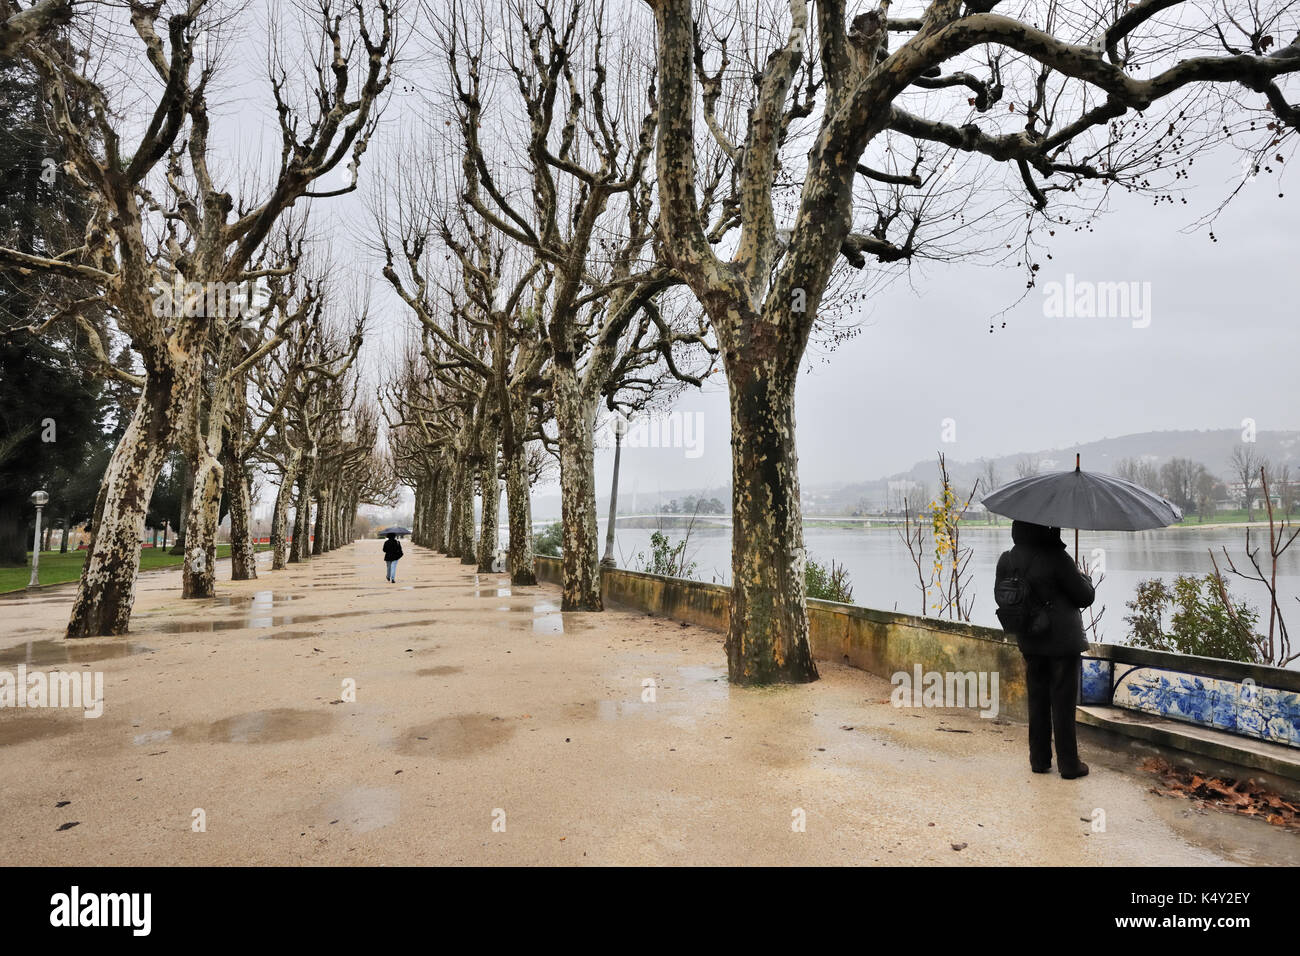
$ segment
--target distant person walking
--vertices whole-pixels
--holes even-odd
[[[1080,610],[1093,604],[1095,593],[1091,581],[1075,566],[1057,529],[1017,520],[1012,525],[1013,548],[1001,555],[997,563],[995,593],[1003,626],[1015,635],[1026,664],[1031,771],[1042,774],[1051,770],[1053,736],[1060,775],[1067,780],[1085,776],[1090,770],[1078,757],[1075,711],[1079,690],[1080,654],[1088,648]]]
[[[397,563],[403,556],[403,548],[394,533],[389,533],[383,546],[383,550],[387,571],[387,582],[396,583],[396,571]]]

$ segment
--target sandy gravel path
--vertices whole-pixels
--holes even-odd
[[[397,585],[385,585],[378,542],[364,542],[253,582],[221,582],[218,600],[182,602],[176,570],[142,576],[131,636],[73,643],[60,640],[73,592],[59,588],[0,602],[0,669],[103,671],[106,707],[98,720],[67,710],[0,709],[0,855],[11,864],[1207,864],[1300,862],[1300,838],[1252,820],[1192,811],[1185,803],[1153,795],[1134,755],[1083,748],[1094,774],[1076,783],[1029,773],[1024,727],[956,711],[894,709],[886,680],[827,664],[821,681],[809,686],[750,690],[727,685],[720,634],[628,611],[561,615],[555,587],[511,589],[507,580],[408,544]],[[1097,809],[1105,811],[1105,832],[1092,828]],[[654,681],[654,703],[642,700],[646,680]],[[199,809],[207,830],[194,831]]]

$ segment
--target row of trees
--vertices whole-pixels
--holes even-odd
[[[1043,248],[1060,229],[1082,229],[1119,192],[1169,202],[1199,153],[1225,142],[1259,159],[1278,151],[1300,119],[1282,86],[1300,67],[1294,11],[1286,4],[1236,4],[1214,23],[1184,0],[1080,8],[1033,0],[1004,15],[995,1],[931,0],[916,17],[838,0],[667,0],[458,0],[424,4],[416,80],[430,94],[428,133],[401,149],[374,201],[384,278],[419,324],[383,391],[398,473],[416,488],[419,539],[481,564],[492,542],[501,480],[511,518],[511,577],[528,580],[527,480],[532,449],[554,454],[560,462],[565,609],[600,610],[593,455],[600,410],[634,412],[723,368],[731,406],[733,550],[728,665],[733,682],[813,680],[793,405],[796,381],[814,340],[839,341],[843,311],[857,307],[892,264],[974,257],[1016,264],[1031,288]],[[136,544],[143,505],[165,448],[186,435],[197,489],[187,532],[203,542],[224,448],[219,419],[239,378],[284,344],[251,346],[205,322],[158,320],[145,305],[150,284],[176,275],[222,281],[292,273],[266,243],[286,209],[350,154],[354,180],[394,55],[390,6],[357,4],[350,20],[321,5],[319,73],[306,120],[287,100],[284,70],[271,82],[285,150],[269,191],[234,198],[214,187],[207,166],[206,61],[198,52],[200,0],[191,0],[157,32],[158,7],[130,4],[131,24],[159,81],[155,112],[135,151],[127,150],[93,79],[48,44],[23,33],[18,45],[50,85],[63,139],[98,205],[84,246],[55,256],[4,249],[0,264],[93,282],[142,362],[140,401],[108,468],[97,534],[70,632],[114,632],[122,627],[127,543]],[[142,185],[155,166],[164,172],[166,202]],[[203,391],[210,347],[219,357],[220,381]],[[88,123],[75,123],[75,94],[94,100]],[[311,435],[295,435],[305,462],[321,452]],[[187,560],[187,594],[206,585]],[[474,496],[484,518],[474,535]],[[653,57],[639,41],[653,32]]]
[[[1282,513],[1289,516],[1296,507],[1297,481],[1289,464],[1275,465],[1257,453],[1253,445],[1242,444],[1235,447],[1227,463],[1235,488],[1231,488],[1203,464],[1186,458],[1175,457],[1157,467],[1152,462],[1129,458],[1118,461],[1114,472],[1117,476],[1159,492],[1177,505],[1186,514],[1195,513],[1203,518],[1214,513],[1218,502],[1231,499],[1238,493],[1250,519],[1261,491],[1261,469],[1281,506]]]
[[[1131,193],[1166,202],[1198,153],[1224,141],[1257,156],[1276,150],[1300,116],[1279,85],[1300,66],[1293,11],[1240,4],[1216,31],[1180,0],[1078,9],[1044,1],[999,14],[996,3],[933,0],[919,16],[893,16],[888,4],[867,10],[843,0],[793,0],[763,4],[669,0],[604,4],[583,0],[478,0],[431,19],[428,89],[450,88],[435,109],[428,144],[385,189],[378,219],[387,278],[420,321],[421,332],[390,392],[417,496],[420,539],[482,562],[499,476],[521,489],[510,443],[523,435],[557,453],[561,468],[564,608],[600,609],[591,452],[598,407],[620,408],[646,397],[643,369],[653,356],[674,380],[696,383],[712,366],[689,372],[674,357],[681,342],[715,343],[727,380],[731,410],[733,548],[728,663],[733,682],[804,681],[817,677],[809,649],[794,412],[795,385],[811,339],[842,334],[838,316],[892,263],[977,256],[1016,263],[1032,287],[1041,249],[1059,229],[1086,229],[1104,194]],[[516,532],[527,506],[511,503],[511,576],[527,580],[526,546]],[[483,496],[484,529],[474,550],[472,485]],[[696,310],[707,319],[708,331],[670,320]],[[654,30],[653,62],[631,40]],[[844,267],[865,272],[866,282],[849,289]]]
[[[306,260],[306,215],[288,215],[295,202],[350,191],[377,121],[378,105],[392,77],[397,19],[392,3],[318,3],[297,22],[273,15],[268,96],[278,123],[278,153],[265,169],[246,169],[231,183],[215,144],[208,104],[232,13],[212,0],[168,3],[125,3],[90,15],[46,16],[56,4],[5,5],[3,40],[39,84],[60,149],[53,175],[71,180],[84,198],[86,227],[57,243],[0,247],[0,263],[15,286],[39,292],[24,314],[28,349],[77,329],[94,359],[93,374],[129,389],[134,401],[107,462],[91,517],[92,537],[68,629],[69,637],[120,634],[128,629],[145,520],[156,480],[173,449],[185,457],[184,597],[210,596],[214,589],[216,531],[223,494],[231,512],[235,578],[255,576],[249,528],[249,466],[261,462],[281,470],[275,523],[281,527],[296,486],[294,553],[277,561],[305,559],[312,530],[319,551],[346,538],[359,485],[348,480],[371,468],[379,415],[355,400],[355,380],[347,378],[365,317],[341,337],[329,316],[343,307]],[[350,181],[324,190],[316,184],[346,165]],[[256,380],[261,414],[249,401]],[[128,91],[136,105],[121,107]]]

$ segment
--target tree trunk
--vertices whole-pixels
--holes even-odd
[[[431,485],[430,498],[431,517],[430,522],[431,530],[430,547],[440,552],[446,553],[447,529],[448,519],[447,496],[448,474],[446,468],[441,468],[435,472]]]
[[[325,543],[325,524],[328,507],[328,498],[323,492],[318,500],[313,528],[313,538],[311,554],[317,556],[324,553]]]
[[[272,560],[272,570],[281,570],[285,568],[288,558],[288,510],[293,498],[293,491],[301,461],[301,454],[296,451],[291,451],[285,472],[278,490],[273,512],[272,522],[271,543],[273,555]]]
[[[531,586],[537,583],[532,546],[530,489],[526,470],[525,447],[521,441],[507,439],[503,430],[503,457],[506,476],[506,489],[509,531],[508,560],[512,586]]]
[[[61,530],[60,553],[66,554],[68,550],[70,530],[70,526],[71,522],[69,517],[65,516],[62,520]]]
[[[445,554],[451,557],[461,557],[460,547],[463,541],[461,530],[463,519],[463,511],[460,506],[465,479],[465,464],[459,456],[453,467],[449,491],[449,513]]]
[[[176,433],[177,423],[183,420],[182,411],[191,397],[192,387],[187,389],[184,374],[167,370],[149,372],[132,418],[109,460],[98,496],[92,536],[67,630],[68,638],[119,635],[128,631],[147,508],[158,476]],[[197,375],[188,377],[197,383]]]
[[[189,514],[185,526],[185,559],[183,569],[183,598],[209,598],[215,594],[216,533],[219,521],[219,512],[224,469],[205,442],[199,442],[198,461],[192,461],[191,472],[195,479]]]
[[[298,477],[299,485],[295,518],[294,535],[289,557],[289,563],[299,563],[309,559],[311,552],[311,538],[312,528],[311,511],[312,507],[315,464],[315,454],[308,453],[304,458]]]
[[[173,555],[183,555],[185,551],[185,532],[191,505],[194,483],[194,475],[190,462],[189,455],[183,457],[182,467],[183,471],[182,492],[179,515],[179,523],[176,529],[177,533],[172,547],[169,553]]]
[[[806,555],[803,540],[795,434],[794,403],[795,370],[785,355],[755,356],[753,345],[743,360],[729,349],[727,371],[731,410],[731,440],[733,455],[733,530],[730,617],[726,646],[730,682],[741,684],[813,681],[818,675],[810,652],[805,594]]]
[[[464,474],[457,506],[460,512],[460,519],[458,523],[460,538],[457,549],[462,565],[477,564],[474,529],[474,478],[475,468],[473,460],[467,460],[463,469]]]
[[[229,451],[232,443],[226,442],[227,451],[224,471],[225,491],[229,509],[231,546],[232,580],[253,580],[257,578],[256,551],[251,533],[251,505],[246,464],[240,457]]]
[[[552,369],[555,400],[555,413],[560,449],[562,522],[562,611],[602,611],[603,607],[600,585],[594,458],[595,403],[583,400],[575,371],[557,362]]]
[[[487,456],[480,468],[481,500],[482,501],[478,547],[478,565],[477,570],[481,573],[493,573],[498,541],[498,533],[500,498],[500,483],[498,478],[494,444],[492,449],[493,454]]]

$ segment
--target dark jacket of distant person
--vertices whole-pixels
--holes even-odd
[[[1033,638],[1016,636],[1021,653],[1047,656],[1068,656],[1088,650],[1080,609],[1091,606],[1096,595],[1089,579],[1078,570],[1060,535],[1060,530],[1022,521],[1012,521],[1013,548],[1000,556],[996,573],[998,581],[1007,576],[1013,567],[1019,569],[1032,590],[1035,601],[1047,602],[1050,627],[1046,635]]]
[[[403,551],[400,542],[397,541],[395,535],[389,535],[385,541],[383,547],[384,557],[385,561],[393,561],[398,560],[403,557]]]

